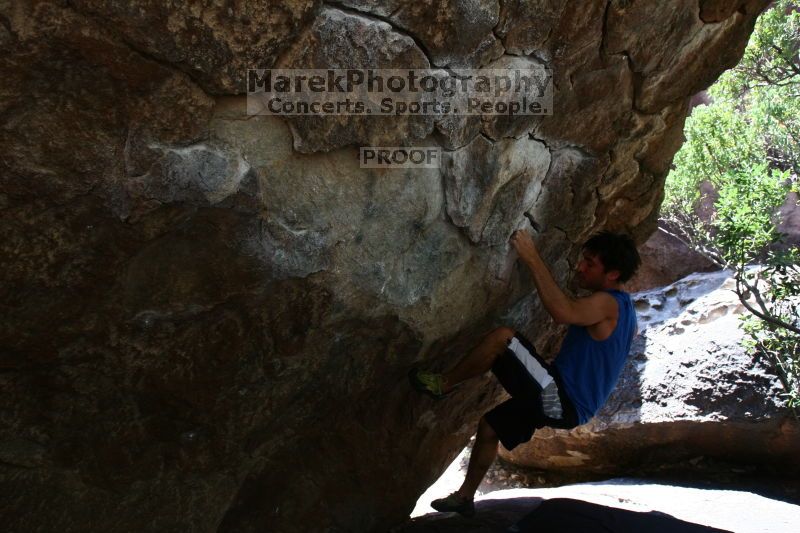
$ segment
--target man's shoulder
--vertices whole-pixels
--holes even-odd
[[[624,290],[620,289],[606,289],[599,292],[605,294],[609,300],[614,300],[615,302],[632,303],[632,298],[630,293]]]
[[[585,301],[594,305],[602,306],[611,311],[616,311],[618,308],[618,298],[609,290],[598,290],[588,296]]]
[[[613,290],[602,289],[591,292],[587,298],[598,299],[603,299],[608,301],[616,299],[613,293],[612,295]]]

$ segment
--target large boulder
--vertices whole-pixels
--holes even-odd
[[[716,264],[698,252],[690,248],[683,242],[674,236],[666,233],[659,229],[650,236],[638,249],[642,263],[634,276],[626,285],[626,291],[637,292],[667,286],[693,273],[714,271],[721,269]]]
[[[541,341],[555,338],[540,306],[530,300],[531,284],[509,250],[508,237],[530,211],[547,229],[538,241],[560,284],[568,282],[583,239],[598,228],[630,229],[641,242],[652,231],[666,173],[678,147],[690,97],[735,63],[766,0],[739,2],[735,11],[710,5],[701,20],[696,3],[619,1],[475,2],[252,2],[0,0],[0,307],[0,382],[4,404],[0,421],[0,481],[5,529],[20,531],[381,531],[406,517],[416,498],[467,441],[479,416],[500,393],[479,383],[463,387],[451,403],[437,405],[411,391],[404,376],[414,361],[441,368],[454,362],[488,328],[503,320]],[[245,114],[245,68],[506,67],[544,65],[554,69],[554,114],[516,117],[333,117],[287,120]],[[422,171],[360,168],[358,146],[417,144],[445,148],[443,168]]]
[[[589,423],[570,431],[546,429],[537,432],[532,440],[510,452],[502,450],[502,456],[515,464],[574,473],[606,474],[638,468],[653,468],[703,456],[743,464],[783,464],[788,469],[798,469],[793,458],[800,446],[800,425],[786,409],[780,382],[770,361],[756,357],[742,346],[743,332],[740,319],[746,311],[733,290],[735,283],[728,271],[694,274],[666,287],[638,293],[633,296],[641,330],[618,385],[607,403]]]

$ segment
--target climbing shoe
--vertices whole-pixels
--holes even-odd
[[[447,394],[443,392],[443,376],[440,374],[422,371],[417,368],[412,368],[408,374],[410,382],[415,389],[436,399],[446,398]]]
[[[472,517],[475,513],[474,500],[463,498],[455,492],[446,497],[431,501],[431,507],[436,510],[442,512],[455,512],[466,517]]]

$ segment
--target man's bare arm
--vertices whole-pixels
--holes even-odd
[[[574,299],[566,295],[558,286],[541,258],[529,233],[523,230],[517,230],[512,237],[512,243],[517,251],[520,258],[530,269],[534,283],[544,306],[547,311],[557,323],[570,324],[585,326],[593,325],[613,316],[616,309],[616,302],[612,296],[604,292],[598,292],[584,298]]]

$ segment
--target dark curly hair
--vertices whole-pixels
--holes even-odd
[[[608,231],[602,231],[592,236],[584,245],[583,249],[598,257],[602,263],[606,272],[613,270],[619,271],[620,275],[618,279],[621,284],[627,281],[635,274],[641,263],[641,259],[632,238],[626,234],[619,234]]]

